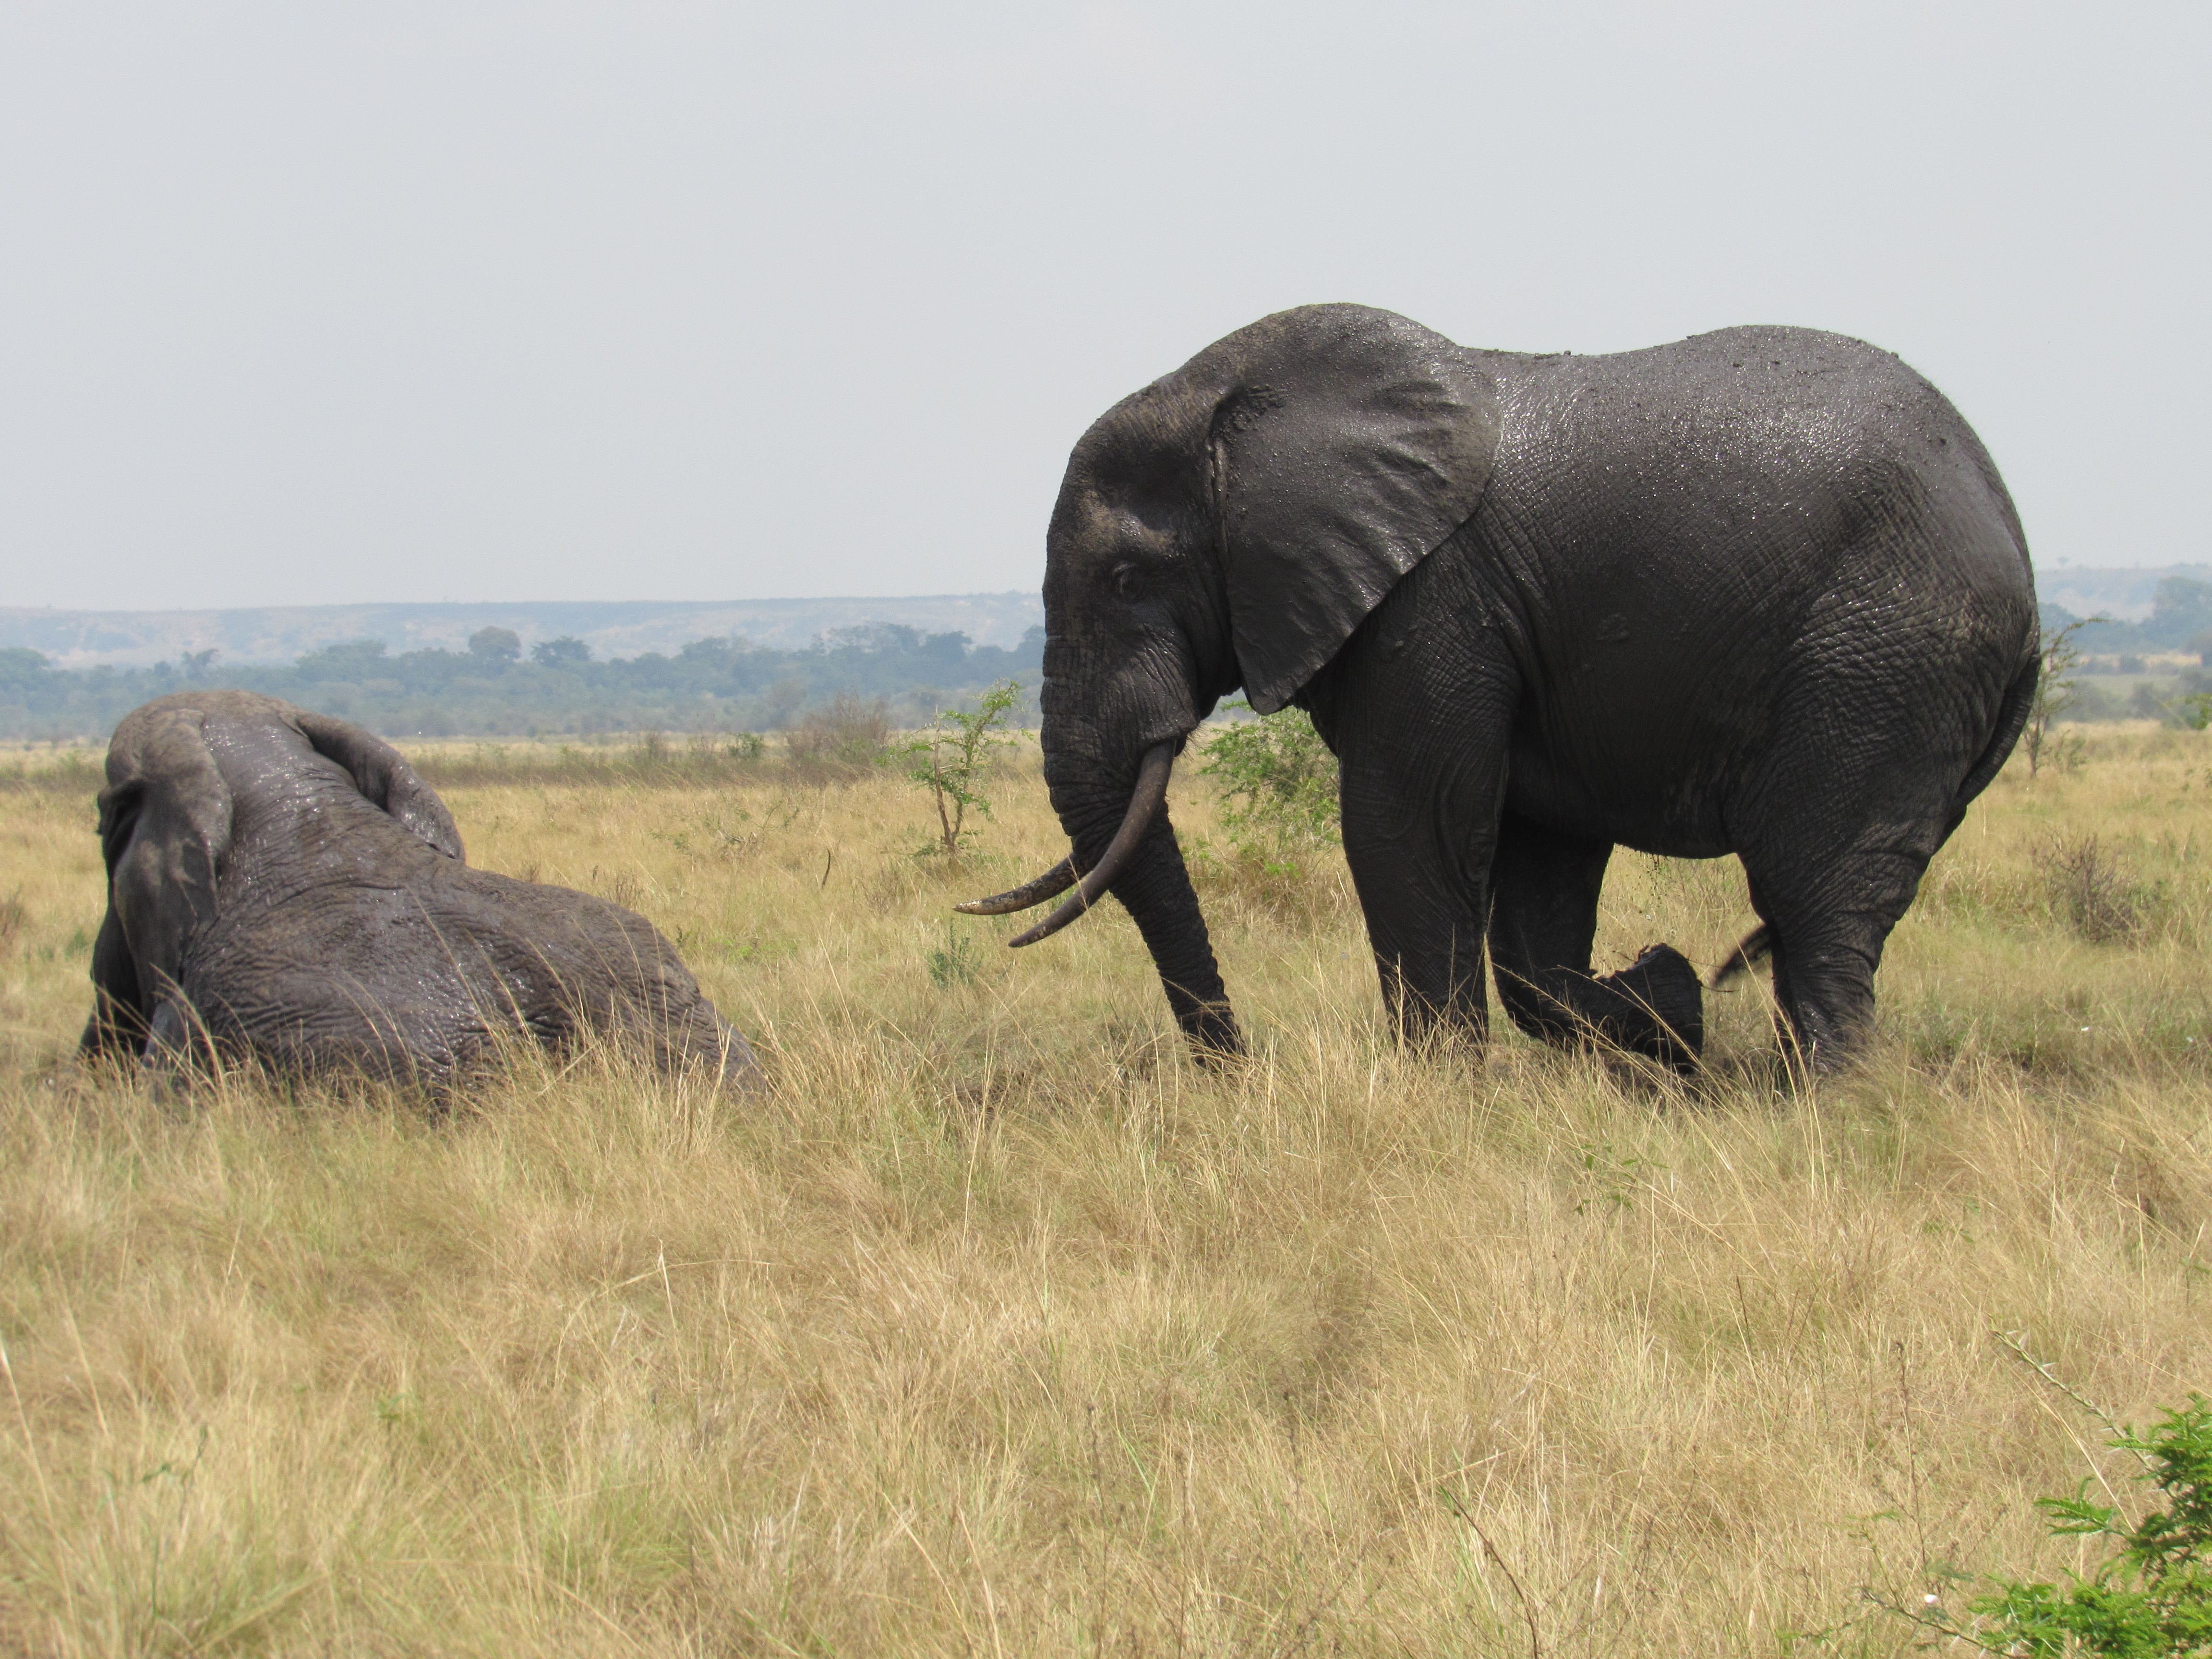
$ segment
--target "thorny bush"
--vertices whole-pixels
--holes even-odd
[[[808,714],[799,726],[787,732],[786,742],[793,762],[828,769],[856,769],[874,765],[884,753],[890,731],[887,701],[880,696],[865,699],[849,691],[838,693],[826,708]]]

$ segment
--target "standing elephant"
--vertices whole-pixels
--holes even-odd
[[[1301,706],[1339,759],[1343,838],[1391,1013],[1404,1032],[1486,1032],[1485,944],[1507,1013],[1532,1035],[1600,1039],[1685,1066],[1702,1043],[1702,988],[1686,960],[1662,945],[1615,975],[1590,971],[1601,878],[1616,843],[1671,857],[1741,856],[1782,1008],[1802,1055],[1821,1071],[1844,1065],[1868,1040],[1880,953],[1932,856],[2006,759],[2026,719],[2040,661],[2033,577],[2018,516],[1983,445],[1942,395],[1892,356],[1844,337],[1779,326],[1732,329],[1650,349],[1591,357],[1467,349],[1393,313],[1332,304],[1282,312],[1234,333],[1105,413],[1075,447],[1048,529],[1042,743],[1052,802],[1075,848],[1069,861],[1024,888],[963,908],[1001,914],[1081,886],[1024,945],[1056,930],[1110,889],[1139,926],[1181,1028],[1201,1055],[1239,1052],[1242,1041],[1163,801],[1171,760],[1221,696],[1241,684],[1261,713]]]
[[[94,1006],[81,1044],[88,1056],[127,1054],[172,1066],[203,1046],[287,1073],[339,1070],[441,1086],[509,1036],[557,1048],[586,1030],[640,1040],[665,1071],[696,1066],[729,1084],[749,1084],[758,1076],[744,1039],[724,1024],[666,940],[642,917],[593,896],[469,868],[451,813],[396,750],[362,728],[256,693],[212,691],[167,696],[131,712],[115,730],[98,806],[110,902],[94,947]]]

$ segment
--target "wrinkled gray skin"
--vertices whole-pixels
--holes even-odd
[[[667,941],[644,919],[595,896],[469,868],[451,814],[395,750],[356,726],[253,693],[211,691],[170,696],[135,709],[115,730],[98,805],[110,903],[94,948],[94,1007],[81,1042],[87,1056],[136,1054],[164,1071],[206,1051],[256,1061],[281,1074],[348,1072],[439,1087],[513,1035],[557,1049],[586,1030],[641,1041],[665,1070],[699,1067],[728,1085],[750,1085],[758,1076],[745,1042],[720,1020]]]
[[[1938,392],[1892,356],[1847,337],[1791,328],[1740,328],[1623,355],[1535,356],[1464,349],[1392,313],[1326,305],[1279,313],[1233,334],[1106,413],[1076,445],[1048,530],[1042,742],[1051,797],[1082,869],[1097,864],[1148,748],[1182,740],[1239,684],[1261,712],[1304,706],[1340,761],[1343,836],[1389,1008],[1401,1032],[1484,1035],[1486,948],[1508,1015],[1544,1038],[1605,1041],[1686,1067],[1702,1042],[1702,989],[1688,962],[1662,945],[1618,975],[1595,975],[1590,958],[1601,876],[1616,844],[1675,857],[1741,855],[1783,1010],[1799,1053],[1823,1071],[1844,1063],[1866,1041],[1881,951],[1929,860],[2006,758],[2025,720],[2039,665],[2033,579],[2019,520],[1982,444]],[[1113,890],[1141,929],[1181,1027],[1203,1058],[1243,1046],[1174,835],[1163,813]]]

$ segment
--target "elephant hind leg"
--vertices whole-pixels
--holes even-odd
[[[1753,906],[1771,931],[1774,991],[1785,1026],[1782,1034],[1804,1066],[1818,1075],[1840,1072],[1862,1053],[1871,1036],[1875,1008],[1874,981],[1887,937],[1911,901],[1945,824],[1933,816],[1925,824],[1899,826],[1866,836],[1859,845],[1818,863],[1792,859],[1778,870],[1771,860],[1746,857]]]
[[[1593,975],[1590,964],[1600,894],[1612,845],[1562,835],[1509,813],[1503,817],[1492,874],[1489,943],[1500,1000],[1516,1025],[1529,1035],[1553,1042],[1592,1042],[1653,1058],[1680,1070],[1694,1066],[1703,1042],[1702,988],[1692,964],[1670,945],[1655,945],[1617,975]]]

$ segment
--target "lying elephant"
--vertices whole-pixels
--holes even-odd
[[[252,692],[214,691],[167,696],[131,712],[115,730],[98,807],[110,902],[94,948],[94,1007],[80,1046],[88,1056],[132,1053],[171,1066],[201,1048],[289,1074],[341,1070],[440,1086],[510,1034],[557,1049],[586,1031],[641,1042],[664,1071],[702,1067],[728,1085],[750,1085],[759,1074],[744,1038],[723,1023],[666,940],[641,916],[592,896],[469,868],[450,812],[396,750],[362,728]]]
[[[1182,1030],[1202,1056],[1242,1048],[1201,913],[1163,806],[1170,763],[1220,697],[1241,685],[1258,711],[1301,706],[1340,761],[1343,840],[1388,1002],[1403,1029],[1486,1031],[1485,950],[1510,1018],[1545,1038],[1595,1037],[1686,1066],[1702,1037],[1701,988],[1687,961],[1662,945],[1615,975],[1591,972],[1602,873],[1616,844],[1679,858],[1740,854],[1762,927],[1737,958],[1768,952],[1790,1037],[1816,1070],[1844,1065],[1868,1040],[1876,965],[1930,858],[2004,763],[2029,712],[2039,664],[2036,598],[2021,522],[1988,454],[1956,410],[1894,356],[1844,337],[1794,328],[1737,328],[1651,349],[1589,357],[1468,349],[1391,313],[1333,304],[1283,312],[1234,333],[1104,414],[1076,444],[1047,535],[1042,746],[1051,799],[1075,851],[1045,878],[963,909],[1001,915],[1081,887],[1020,945],[1047,935],[1110,890],[1135,918]]]

